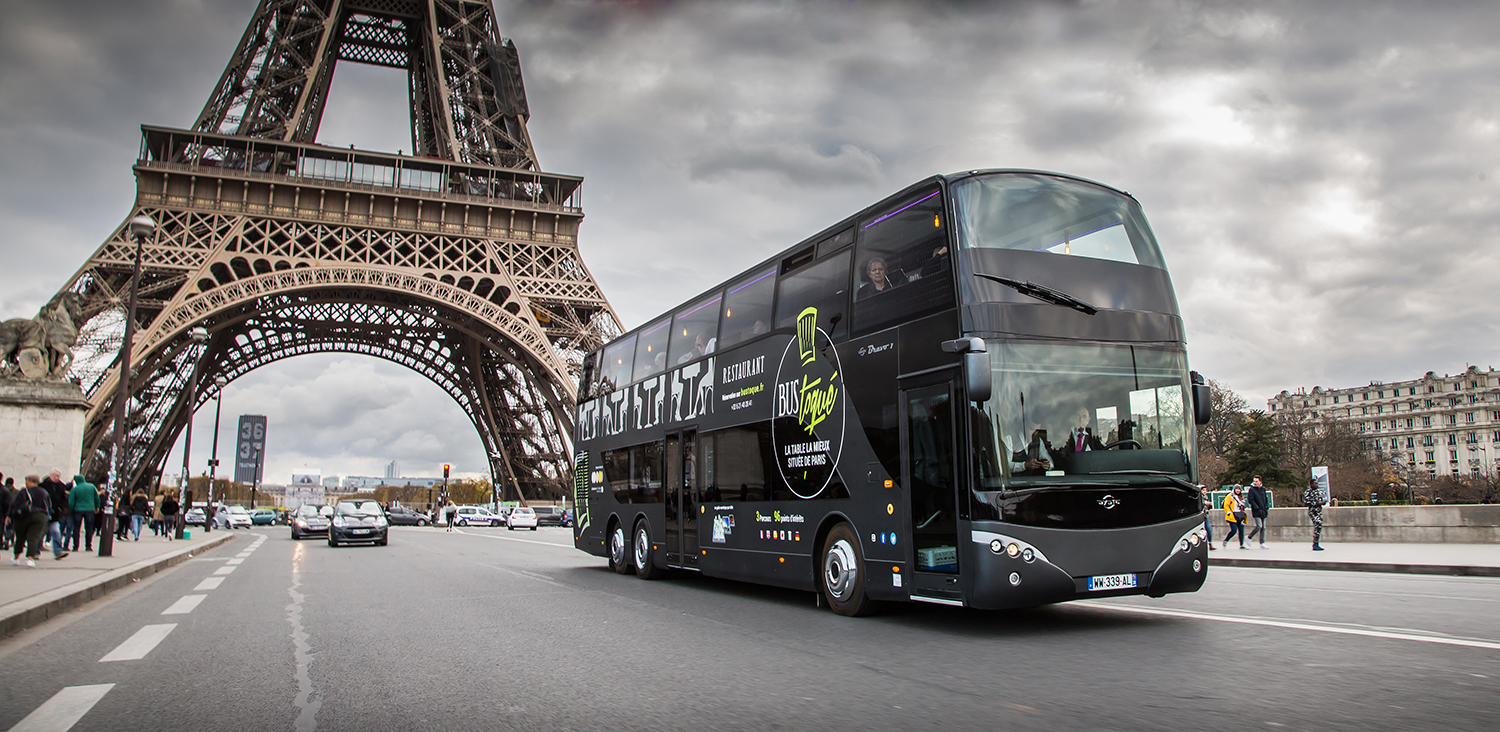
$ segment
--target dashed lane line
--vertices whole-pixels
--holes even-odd
[[[232,573],[237,567],[235,566],[225,566],[219,568],[214,571],[213,575],[227,575]]]
[[[1190,611],[1111,604],[1085,601],[1072,603],[1077,606],[1152,615],[1212,621],[1348,635],[1459,646],[1492,650],[1500,650],[1500,641],[1422,634],[1415,632],[1405,632],[1325,625],[1303,622],[1263,618],[1228,616]]]
[[[168,615],[187,614],[192,612],[208,595],[186,595],[178,600],[161,613],[163,615]]]
[[[206,591],[218,588],[226,578],[221,576],[206,578],[192,589],[195,591]]]
[[[242,557],[230,558],[226,563],[226,566],[236,566],[243,563],[246,559]]]
[[[10,729],[10,732],[65,732],[70,729],[102,699],[116,684],[103,684],[65,687],[54,695]]]
[[[177,625],[173,624],[148,625],[143,627],[132,636],[98,661],[102,663],[106,662],[138,660],[150,653]]]

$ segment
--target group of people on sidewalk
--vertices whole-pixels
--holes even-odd
[[[72,551],[78,551],[81,543],[85,551],[93,551],[93,539],[104,529],[105,489],[88,482],[82,475],[75,475],[71,481],[64,481],[60,470],[53,469],[45,478],[35,475],[25,476],[23,487],[15,488],[13,478],[5,478],[0,487],[0,514],[5,522],[0,537],[0,551],[11,549],[13,564],[21,565],[23,553],[25,566],[34,567],[44,548],[50,548],[55,560],[61,560]],[[149,499],[143,491],[138,491],[128,500],[120,500],[116,508],[116,539],[125,540],[132,536],[138,542],[143,526],[149,524],[154,534],[166,541],[173,540],[180,506],[174,495],[169,491]]]
[[[1214,550],[1210,517],[1215,510],[1222,510],[1229,530],[1223,541],[1223,547],[1227,548],[1232,539],[1238,538],[1240,549],[1250,549],[1246,542],[1253,542],[1258,535],[1260,548],[1266,549],[1267,530],[1266,523],[1271,506],[1269,491],[1263,484],[1261,476],[1255,475],[1247,490],[1235,484],[1224,498],[1221,506],[1215,506],[1211,495],[1205,486],[1199,486],[1205,514],[1204,524],[1208,537],[1208,549]],[[1304,491],[1302,497],[1304,504],[1307,508],[1313,529],[1312,550],[1324,551],[1320,544],[1323,521],[1323,507],[1327,502],[1315,478]],[[1252,527],[1247,535],[1247,523]]]
[[[35,567],[43,549],[44,539],[58,561],[77,549],[81,540],[86,550],[92,550],[92,539],[96,532],[104,503],[102,490],[78,475],[64,483],[60,470],[53,470],[45,478],[35,475],[26,476],[22,488],[15,488],[13,478],[6,478],[0,492],[0,507],[3,511],[4,529],[0,536],[0,549],[12,549],[12,562],[19,565],[24,552],[26,566]]]

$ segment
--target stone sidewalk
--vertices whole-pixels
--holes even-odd
[[[193,556],[230,541],[249,532],[222,530],[204,533],[197,527],[191,527],[191,539],[167,541],[144,532],[139,541],[115,541],[111,557],[98,557],[97,550],[73,552],[61,560],[55,560],[50,552],[44,551],[35,568],[26,567],[24,555],[20,566],[12,564],[8,549],[0,559],[0,636],[11,635],[45,621],[138,580],[187,560]]]
[[[1232,543],[1227,549],[1223,547],[1222,534],[1216,533],[1219,538],[1209,556],[1211,566],[1227,566],[1448,575],[1500,577],[1500,544],[1465,544],[1365,543],[1323,543],[1325,551],[1312,552],[1310,543],[1269,542],[1265,551],[1256,544],[1246,544],[1250,549],[1240,550],[1237,543]]]

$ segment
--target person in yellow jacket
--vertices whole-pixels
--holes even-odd
[[[1229,531],[1224,540],[1224,545],[1226,549],[1230,539],[1238,535],[1240,549],[1248,549],[1245,545],[1245,537],[1246,505],[1241,486],[1235,485],[1225,497],[1223,503],[1226,521],[1229,527]]]

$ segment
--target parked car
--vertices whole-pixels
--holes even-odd
[[[184,513],[184,521],[186,525],[195,526],[202,526],[206,525],[206,515],[204,509],[200,508],[192,508]]]
[[[328,536],[330,517],[321,512],[318,506],[307,504],[300,507],[293,513],[291,521],[291,539],[300,540],[309,536]],[[331,507],[324,506],[323,508],[331,509]]]
[[[512,530],[518,527],[524,528],[528,528],[534,531],[537,529],[538,521],[537,515],[533,508],[524,507],[516,507],[510,514],[507,520],[507,529]]]
[[[504,519],[483,506],[462,506],[457,509],[455,523],[460,526],[479,525],[486,525],[498,527],[504,523]]]
[[[540,526],[563,526],[566,512],[562,507],[554,506],[537,506],[532,509],[535,513],[537,517],[537,524]]]
[[[430,522],[428,516],[405,507],[397,507],[387,510],[387,521],[391,526],[402,525],[427,526]]]
[[[253,524],[250,512],[244,507],[236,505],[215,512],[215,520],[219,527],[228,529],[241,528],[250,528]]]
[[[252,524],[256,526],[268,526],[273,525],[276,521],[277,516],[275,510],[264,508],[253,510],[251,516]]]
[[[334,547],[348,543],[371,543],[385,546],[388,542],[388,524],[383,507],[376,500],[341,500],[334,506],[332,521],[328,532],[328,545]]]

